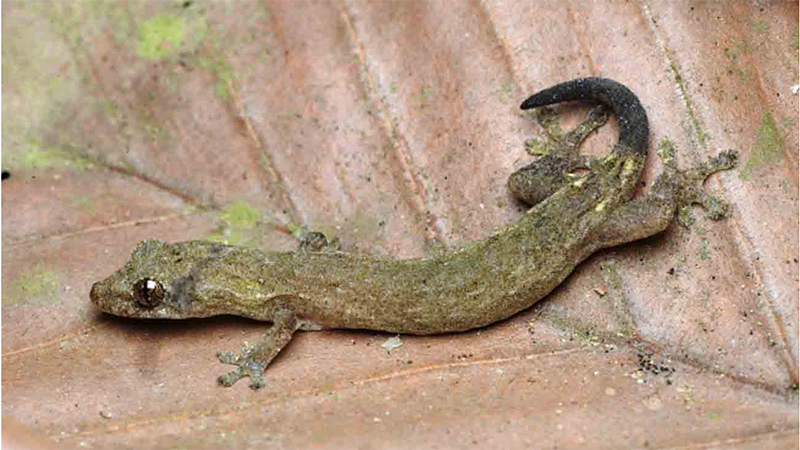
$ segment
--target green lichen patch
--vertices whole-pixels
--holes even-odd
[[[670,69],[673,75],[675,82],[679,89],[683,98],[685,107],[696,139],[701,146],[705,146],[709,137],[704,130],[700,119],[696,113],[694,104],[691,98],[689,90],[673,52],[669,51],[666,54],[670,62]]]
[[[257,223],[261,218],[261,212],[251,206],[245,201],[240,200],[235,202],[224,211],[221,217],[224,222],[230,227],[236,228],[251,229],[255,227]]]
[[[239,245],[252,242],[253,238],[253,231],[256,227],[261,219],[261,213],[245,201],[240,200],[233,203],[221,213],[220,218],[224,224],[220,229],[207,237],[207,239],[212,241],[235,245]]]
[[[139,31],[139,39],[137,47],[137,52],[141,57],[152,60],[158,60],[170,54],[175,52],[184,39],[186,31],[186,25],[184,19],[170,14],[161,14],[141,24]]]
[[[49,303],[57,298],[64,275],[60,272],[54,269],[46,268],[43,264],[39,264],[30,270],[22,273],[20,277],[4,286],[3,290],[2,301],[3,306],[18,304],[36,305]]]
[[[4,168],[25,170],[26,169],[52,169],[67,168],[81,170],[92,169],[94,166],[94,160],[60,149],[54,148],[36,148],[31,150],[20,152],[13,157],[6,160],[4,157],[3,164]]]
[[[180,16],[168,13],[162,13],[144,22],[139,26],[136,52],[141,57],[153,61],[157,61],[181,51],[191,50],[204,40],[208,31],[208,26],[203,16]]]
[[[221,50],[217,50],[217,55],[201,57],[198,61],[200,67],[204,69],[212,72],[216,75],[215,90],[216,96],[223,100],[228,100],[228,86],[234,79],[234,73],[231,64],[225,58]],[[216,39],[210,39],[212,49],[217,48]]]
[[[750,155],[740,172],[740,179],[747,181],[753,172],[766,165],[775,164],[782,156],[784,147],[784,143],[782,134],[777,126],[771,113],[765,113],[761,125],[758,130],[754,150]]]
[[[517,100],[514,98],[515,92],[515,85],[511,83],[502,83],[496,91],[498,98],[499,102],[504,104],[510,102],[508,101]]]

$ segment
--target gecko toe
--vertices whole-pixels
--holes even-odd
[[[264,374],[265,370],[265,365],[260,363],[254,359],[251,353],[251,349],[246,346],[239,355],[233,352],[217,352],[217,356],[220,362],[236,366],[236,369],[218,377],[218,383],[223,386],[228,387],[232,386],[240,379],[246,377],[250,377],[250,388],[257,390],[265,386]]]
[[[216,356],[221,363],[227,364],[236,365],[238,360],[238,355],[233,352],[222,352],[218,351]]]
[[[240,367],[235,370],[231,371],[224,375],[222,375],[217,378],[218,384],[219,384],[225,387],[229,387],[236,383],[238,380],[244,376],[244,374]]]

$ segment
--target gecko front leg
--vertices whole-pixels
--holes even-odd
[[[277,308],[275,314],[272,325],[261,342],[254,346],[245,345],[239,355],[232,352],[218,352],[217,356],[220,362],[237,366],[235,370],[218,377],[218,383],[226,387],[230,387],[241,378],[250,377],[250,388],[256,390],[265,387],[264,373],[267,366],[291,340],[294,333],[299,328],[298,321],[293,311],[289,308]]]
[[[218,377],[218,383],[223,386],[230,387],[243,377],[250,377],[250,387],[255,390],[265,387],[264,375],[265,369],[270,363],[291,340],[294,334],[298,329],[315,330],[320,328],[311,323],[298,320],[293,308],[289,307],[284,304],[275,305],[271,328],[266,333],[262,341],[254,346],[245,345],[239,354],[232,352],[217,352],[218,359],[223,363],[237,366],[236,369]],[[299,243],[297,252],[334,252],[340,250],[340,244],[338,238],[330,240],[321,232],[310,231],[303,227],[297,232]]]

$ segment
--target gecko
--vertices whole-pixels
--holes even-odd
[[[518,314],[549,294],[586,258],[598,250],[652,236],[664,230],[675,220],[684,225],[691,223],[691,206],[697,204],[709,211],[709,218],[719,220],[729,215],[729,204],[704,192],[703,183],[709,175],[736,166],[738,153],[727,150],[688,170],[678,170],[674,145],[659,145],[658,153],[664,168],[644,198],[632,199],[648,152],[649,131],[646,112],[635,94],[625,86],[611,79],[592,77],[566,81],[532,95],[521,104],[523,111],[573,100],[598,103],[583,123],[567,133],[552,132],[547,154],[510,175],[507,185],[514,195],[532,206],[518,221],[469,244],[434,256],[411,259],[383,259],[331,249],[319,244],[320,234],[310,233],[316,243],[291,252],[273,252],[200,240],[172,243],[152,239],[140,242],[125,265],[107,279],[92,284],[89,300],[100,311],[118,316],[148,319],[183,319],[232,314],[272,323],[258,344],[245,345],[241,352],[216,352],[219,361],[236,367],[218,378],[219,385],[230,386],[247,376],[253,389],[265,387],[265,370],[298,330],[361,329],[417,335],[457,332],[484,327]],[[618,140],[605,157],[583,158],[577,150],[586,136],[604,124],[610,111],[616,116],[619,126]],[[546,130],[554,130],[544,113],[537,116]]]

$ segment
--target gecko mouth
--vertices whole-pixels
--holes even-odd
[[[109,310],[108,305],[107,299],[109,298],[109,290],[105,284],[105,281],[99,281],[92,284],[90,292],[90,300],[93,305],[97,308],[104,312],[113,313],[113,312]]]
[[[123,317],[136,317],[136,311],[133,311],[132,300],[128,295],[119,292],[115,289],[113,281],[110,278],[105,280],[95,282],[91,288],[89,297],[92,304],[99,310],[105,313]]]

